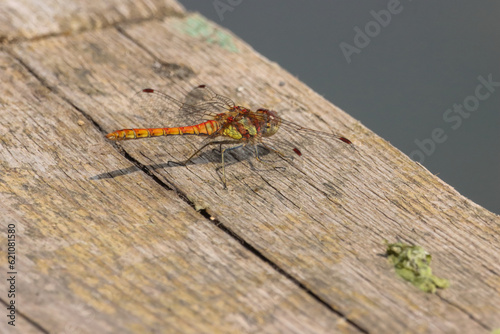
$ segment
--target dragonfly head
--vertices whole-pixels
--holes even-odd
[[[275,111],[266,109],[258,109],[256,113],[260,113],[264,115],[263,119],[265,122],[265,127],[264,131],[262,135],[265,137],[269,137],[275,134],[278,130],[281,124],[281,119],[277,114]]]

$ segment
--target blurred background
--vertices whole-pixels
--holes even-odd
[[[375,0],[363,2],[339,1],[306,2],[297,0],[274,2],[259,0],[219,0],[209,1],[179,0],[189,11],[196,11],[220,25],[229,29],[259,52],[284,68],[329,100],[428,169],[470,199],[495,213],[500,212],[500,1],[443,0],[438,2],[428,2],[412,0]]]

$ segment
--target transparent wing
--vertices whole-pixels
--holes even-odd
[[[141,127],[170,127],[187,126],[197,124],[213,118],[217,114],[225,112],[235,105],[230,99],[215,93],[206,85],[201,85],[196,87],[184,97],[186,101],[182,102],[166,94],[151,88],[144,89],[134,95],[132,102],[133,113],[138,118],[138,122],[142,122]]]
[[[214,92],[211,88],[206,85],[201,85],[194,88],[191,92],[186,95],[185,100],[185,105],[188,109],[187,112],[191,112],[190,107],[195,106],[198,108],[205,109],[211,111],[215,113],[220,113],[225,111],[235,106],[234,102],[230,99],[224,96],[218,94]]]
[[[304,155],[305,159],[312,151],[326,153],[330,152],[349,151],[355,151],[355,146],[351,141],[342,135],[307,128],[291,121],[281,119],[281,124],[277,134],[267,138],[262,138],[262,144],[278,152],[280,155],[291,158]]]

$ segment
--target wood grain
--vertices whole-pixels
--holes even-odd
[[[170,15],[182,14],[183,8],[178,3],[172,0],[152,0],[148,1],[118,0],[97,1],[75,0],[71,1],[49,0],[2,0],[0,4],[0,43],[21,40],[39,38],[45,36],[74,33],[75,32],[101,28],[128,21],[137,21]]]
[[[18,294],[16,300],[20,332],[83,333],[143,333],[148,332],[189,333],[212,332],[328,332],[331,328],[354,333],[359,331],[309,295],[199,214],[175,193],[153,179],[126,159],[104,139],[101,132],[77,110],[45,87],[19,63],[4,53],[0,53],[0,79],[7,84],[0,88],[2,120],[0,125],[1,153],[0,193],[1,225],[4,230],[9,223],[15,223],[18,237],[17,248]],[[6,259],[6,232],[0,235],[1,257]],[[12,332],[3,318],[0,325],[2,332]],[[0,263],[1,273],[9,271],[5,260]],[[95,178],[104,171],[110,171],[104,177]]]
[[[87,310],[100,314],[89,330],[139,332],[143,329],[174,327],[177,331],[306,332],[327,331],[334,324],[348,331],[381,332],[408,332],[487,333],[500,326],[500,267],[499,260],[500,218],[466,198],[273,63],[258,54],[234,36],[195,14],[135,23],[68,36],[56,36],[9,46],[9,52],[53,92],[41,102],[29,97],[31,92],[46,89],[39,84],[21,84],[10,78],[8,91],[18,99],[5,105],[38,106],[37,116],[14,117],[4,125],[4,133],[17,131],[13,163],[5,165],[11,189],[9,217],[22,221],[28,217],[30,247],[25,252],[32,262],[27,270],[38,277],[24,297],[30,315],[51,329],[60,329],[62,319],[83,319],[81,313]],[[319,129],[341,133],[356,144],[355,152],[326,144],[306,151],[303,157],[274,169],[259,164],[250,156],[236,151],[227,170],[228,190],[223,190],[217,168],[221,161],[216,151],[208,150],[187,167],[172,166],[167,162],[188,156],[199,144],[198,138],[163,138],[119,143],[114,149],[101,138],[105,133],[125,127],[146,126],[129,104],[130,97],[141,88],[154,87],[179,98],[193,85],[205,83],[247,107],[270,107],[289,119]],[[384,256],[384,240],[399,241],[421,245],[433,255],[433,273],[450,280],[451,287],[434,295],[424,294],[397,277]],[[71,305],[58,315],[51,315],[49,306]],[[55,283],[34,298],[53,276]],[[18,77],[27,72],[20,68],[9,76]],[[228,230],[244,247],[223,232]],[[285,296],[274,304],[272,295]],[[84,119],[85,126],[75,126],[78,119]],[[294,133],[277,133],[289,139]],[[84,311],[76,312],[75,305],[82,305]],[[262,259],[275,265],[272,270]],[[210,224],[210,215],[218,224]],[[194,213],[193,207],[206,215]],[[20,147],[28,147],[26,155]]]

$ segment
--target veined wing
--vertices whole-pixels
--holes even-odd
[[[281,119],[281,127],[288,131],[293,131],[303,136],[311,136],[314,138],[318,137],[319,138],[323,138],[323,140],[337,140],[342,142],[348,145],[353,145],[351,141],[345,137],[341,135],[332,132],[332,133],[316,130],[310,129],[288,120]]]
[[[144,123],[141,127],[173,127],[195,125],[214,118],[215,115],[225,112],[234,105],[230,99],[214,93],[211,89],[204,85],[201,85],[194,88],[191,92],[186,95],[184,103],[178,100],[165,93],[149,88],[144,89],[134,95],[132,102],[134,112]]]
[[[190,112],[189,106],[192,106],[211,111],[215,113],[221,113],[226,111],[234,107],[235,105],[231,99],[216,93],[207,85],[199,85],[190,91],[186,96],[184,101],[187,108],[186,112]]]
[[[281,118],[281,123],[280,128],[276,134],[268,138],[262,138],[262,143],[267,146],[279,152],[285,156],[294,157],[300,156],[312,150],[321,150],[330,148],[334,150],[355,150],[355,146],[349,139],[342,135],[336,133],[310,129],[299,124]]]

